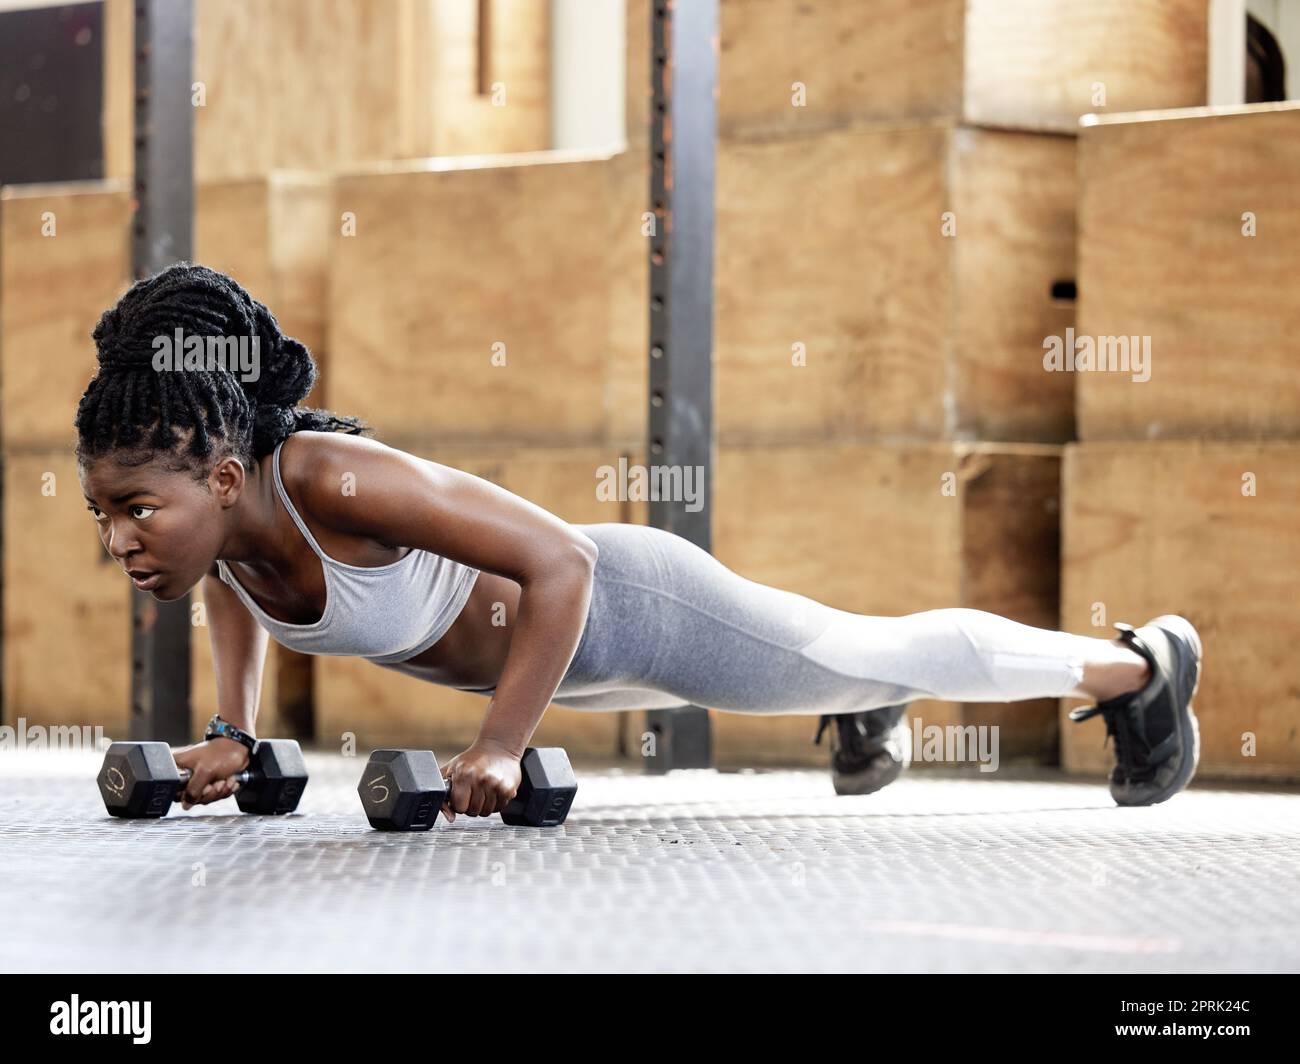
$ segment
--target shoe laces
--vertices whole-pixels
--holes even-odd
[[[1138,732],[1129,704],[1131,699],[1122,701],[1116,700],[1072,712],[1070,717],[1077,722],[1082,722],[1100,714],[1105,722],[1106,734],[1103,740],[1103,748],[1112,741],[1117,764],[1129,779],[1139,779],[1150,774],[1147,758],[1149,751]]]

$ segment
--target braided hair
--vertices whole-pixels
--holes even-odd
[[[115,306],[105,311],[93,332],[100,367],[79,401],[75,422],[78,435],[77,458],[84,463],[111,452],[122,465],[137,465],[162,457],[177,471],[189,470],[201,481],[216,461],[232,454],[249,466],[295,432],[307,430],[362,434],[369,431],[361,420],[297,405],[310,391],[316,379],[315,362],[304,344],[283,334],[273,314],[230,277],[201,265],[180,263],[135,283]],[[260,363],[257,374],[239,374],[225,364],[197,363],[202,368],[156,367],[157,339],[178,334],[189,336],[256,339]]]

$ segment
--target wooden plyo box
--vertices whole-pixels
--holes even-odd
[[[1200,632],[1204,655],[1196,706],[1201,736],[1200,778],[1300,779],[1300,661],[1295,652],[1300,584],[1295,562],[1295,530],[1300,520],[1300,444],[1280,442],[1159,441],[1136,443],[1084,443],[1066,447],[1063,481],[1061,625],[1067,631],[1113,639],[1113,622],[1140,625],[1162,613],[1186,616]],[[1062,762],[1069,771],[1088,774],[1109,771],[1113,751],[1103,748],[1104,728],[1100,718],[1079,725],[1061,717]]]
[[[130,699],[130,582],[101,546],[81,492],[70,447],[23,453],[7,452],[4,458],[3,650],[4,688],[4,722],[13,725],[19,716],[40,725],[102,725],[116,739],[125,736]]]
[[[51,448],[75,443],[73,423],[79,399],[97,367],[95,348],[91,335],[103,312],[115,303],[129,285],[129,194],[120,182],[87,182],[56,185],[8,186],[0,192],[0,404],[0,432],[5,447]]]
[[[1074,132],[1081,114],[1202,105],[1206,102],[1208,0],[869,0],[723,0],[720,12],[719,131],[724,138],[831,128],[855,122],[895,122],[944,117],[975,124],[1036,131]],[[627,0],[627,124],[629,143],[641,147],[648,142],[650,94],[649,0]]]
[[[1079,335],[1094,338],[1120,337],[1150,350],[1143,373],[1095,371],[1075,373],[1079,435],[1084,440],[1179,438],[1295,438],[1300,435],[1300,319],[1294,289],[1300,269],[1300,200],[1295,183],[1300,164],[1300,103],[1113,116],[1084,127],[1080,143]]]
[[[715,404],[721,444],[978,439],[1053,443],[1074,437],[1072,375],[1044,371],[1044,342],[1074,325],[1076,146],[1073,138],[967,128],[942,121],[899,126],[874,126],[720,143],[717,166],[717,246],[715,264]],[[611,310],[607,390],[608,438],[619,445],[637,445],[646,435],[648,328],[648,154],[633,148],[608,161]]]
[[[194,79],[204,95],[195,112],[195,172],[198,182],[211,182],[263,176],[275,170],[308,170],[326,173],[363,164],[436,155],[536,151],[550,146],[550,0],[490,0],[487,44],[480,53],[478,0],[197,0],[194,13]],[[132,0],[108,0],[105,41],[105,146],[107,175],[126,178],[132,173]],[[486,84],[479,86],[479,54],[486,58]]]
[[[716,297],[717,424],[720,444],[980,439],[1060,443],[1073,435],[1073,382],[1069,374],[1044,372],[1044,339],[1073,325],[1073,304],[1054,295],[1058,284],[1074,278],[1075,141],[1071,138],[981,130],[939,122],[892,128],[875,126],[721,144],[718,162]]]
[[[386,440],[414,448],[448,444],[577,446],[603,443],[607,431],[606,392],[609,367],[611,246],[608,240],[609,155],[549,152],[529,155],[437,160],[340,176],[336,184],[334,217],[355,220],[354,236],[336,227],[331,250],[328,406],[372,420]]]

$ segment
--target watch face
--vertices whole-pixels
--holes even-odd
[[[215,716],[210,723],[204,736],[205,740],[219,737],[223,737],[240,743],[252,750],[256,740],[233,725]]]
[[[238,740],[238,735],[231,725],[215,716],[210,722],[205,735],[205,739],[220,737],[227,737]]]

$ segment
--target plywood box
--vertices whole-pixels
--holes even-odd
[[[482,159],[443,159],[340,176],[336,184],[334,217],[354,219],[356,235],[334,234],[330,293],[328,405],[371,421],[386,439],[408,446],[544,444],[554,446],[598,443],[606,438],[610,327],[609,156],[550,152]]]
[[[433,83],[429,98],[432,109],[427,133],[413,123],[411,148],[405,156],[516,153],[551,149],[551,0],[469,0],[420,0],[415,11],[417,31],[423,30],[425,47],[410,54],[412,88],[410,108],[417,111],[425,99],[426,85]],[[485,49],[480,53],[480,11],[488,8],[489,31]],[[480,55],[487,63],[480,68]]]
[[[1044,339],[1073,325],[1073,302],[1059,288],[1072,286],[1074,275],[1075,141],[1070,138],[973,129],[939,122],[900,127],[843,130],[720,144],[717,173],[717,250],[715,264],[715,404],[719,440],[725,445],[833,440],[972,439],[1060,442],[1073,437],[1073,379],[1043,370]],[[642,444],[647,426],[649,153],[633,148],[608,161],[611,307],[607,399],[609,441],[625,446]]]
[[[1115,370],[1076,372],[1079,435],[1085,440],[1211,437],[1226,438],[1300,437],[1300,317],[1294,291],[1300,268],[1300,202],[1295,176],[1300,167],[1300,103],[1115,116],[1087,127],[1080,138],[1079,335],[1129,346],[1128,366],[1142,372],[1124,372],[1123,348],[1113,347]],[[1144,367],[1137,367],[1130,352],[1139,345],[1150,354]]]
[[[1074,132],[1081,114],[1201,105],[1207,100],[1207,0],[984,0],[724,0],[720,8],[719,130],[726,137],[832,128],[856,122],[890,122],[945,117],[976,124],[1039,131]],[[629,0],[627,10],[627,124],[630,144],[646,145],[649,126],[649,0]]]
[[[489,0],[486,47],[480,53],[478,0],[199,0],[195,5],[194,69],[203,98],[195,113],[195,170],[197,181],[208,182],[262,176],[278,169],[331,171],[364,163],[438,155],[542,150],[550,147],[550,0]],[[105,143],[108,174],[127,178],[131,172],[131,0],[108,0],[106,27]],[[478,62],[480,54],[488,60],[481,80]]]
[[[256,298],[269,306],[284,332],[306,344],[323,368],[325,351],[328,291],[329,253],[341,223],[333,213],[333,191],[328,177],[296,172],[278,172],[262,177],[201,184],[196,188],[195,259],[234,278]]]
[[[1114,638],[1113,622],[1139,625],[1163,613],[1180,613],[1198,627],[1205,657],[1196,705],[1201,737],[1200,778],[1300,779],[1300,661],[1296,654],[1300,583],[1295,562],[1295,530],[1300,524],[1300,443],[1162,441],[1141,443],[1084,443],[1066,448],[1064,478],[1061,627],[1082,634]],[[1113,759],[1100,717],[1080,725],[1061,718],[1062,762],[1069,771],[1091,775],[1108,771]]]
[[[4,723],[12,725],[22,716],[32,725],[102,725],[109,736],[120,737],[126,734],[130,694],[130,583],[100,545],[92,517],[86,510],[70,449],[5,456],[3,464],[3,612]]]
[[[956,606],[984,609],[1037,627],[1057,627],[1059,447],[983,444],[888,446],[829,444],[820,446],[721,448],[715,484],[714,543],[717,558],[743,576],[857,614],[896,616]],[[909,712],[925,725],[999,724],[1000,759],[1054,763],[1057,743],[1056,701],[1042,699],[1015,703],[957,705],[926,700],[914,703]],[[719,765],[784,764],[828,765],[828,747],[812,747],[816,716],[756,716],[714,712],[715,754]]]
[[[121,182],[89,182],[54,185],[9,186],[0,191],[0,381],[0,433],[4,447],[48,448],[75,443],[73,423],[79,399],[97,367],[95,348],[91,335],[103,312],[117,301],[130,284],[129,194]]]
[[[1073,324],[1073,304],[1053,297],[1054,285],[1074,279],[1075,141],[1071,138],[979,130],[938,122],[900,127],[860,128],[721,144],[717,166],[716,337],[717,426],[722,444],[864,440],[978,439],[1059,442],[1073,437],[1072,381],[1067,374],[1043,371],[1043,340]]]
[[[358,659],[322,656],[315,659],[317,741],[328,747],[343,742],[346,736],[354,736],[358,750],[386,745],[431,746],[444,758],[473,742],[489,700],[483,695],[428,684]],[[645,503],[599,501],[595,488],[598,467],[618,464],[619,453],[600,447],[552,448],[487,448],[439,447],[415,452],[422,457],[485,478],[572,523],[645,522]],[[534,745],[563,745],[574,755],[614,757],[620,753],[626,714],[574,710],[552,705],[534,737]],[[629,453],[629,462],[643,461]]]

